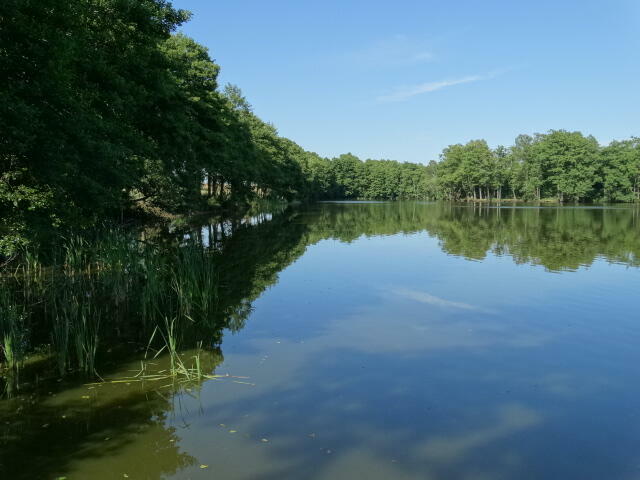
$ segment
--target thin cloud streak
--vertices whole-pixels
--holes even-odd
[[[413,66],[434,60],[434,54],[423,44],[411,40],[405,35],[395,35],[395,36],[379,41],[367,48],[346,54],[344,58],[350,62],[368,68],[384,67],[388,68],[397,67],[406,67]]]
[[[419,302],[441,307],[468,310],[488,312],[484,308],[460,302],[447,300],[430,294],[425,292],[407,289],[396,289],[392,292],[398,296]]]
[[[503,71],[498,71],[483,75],[473,75],[455,79],[450,79],[433,82],[429,82],[412,86],[399,88],[391,94],[378,97],[377,100],[381,102],[394,102],[403,101],[420,94],[428,93],[452,86],[463,84],[476,82],[491,79],[505,72]]]

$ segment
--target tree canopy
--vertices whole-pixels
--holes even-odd
[[[563,130],[552,130],[545,134],[519,135],[511,147],[500,146],[492,150],[483,139],[447,147],[441,156],[441,160],[434,168],[437,180],[431,190],[433,197],[455,200],[472,199],[495,199],[510,198],[528,200],[540,200],[546,198],[554,198],[560,202],[607,201],[640,201],[639,175],[640,141],[636,138],[620,142],[616,141],[602,148],[594,137]]]

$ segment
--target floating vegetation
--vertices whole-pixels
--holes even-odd
[[[140,371],[130,377],[121,377],[110,379],[108,378],[101,381],[85,384],[87,386],[92,386],[108,384],[130,384],[136,382],[150,382],[168,380],[176,381],[173,383],[166,385],[166,387],[206,380],[219,380],[228,379],[249,378],[240,376],[233,376],[229,374],[206,374],[193,367],[175,372],[166,369],[160,370],[154,373],[150,373],[148,365],[142,365]],[[237,383],[245,383],[251,385],[255,385],[244,382],[234,382]]]
[[[249,377],[235,376],[228,374],[210,374],[205,372],[212,370],[214,366],[221,362],[220,356],[213,352],[203,350],[200,343],[195,350],[180,352],[177,347],[175,321],[166,321],[167,331],[163,333],[157,327],[153,333],[148,345],[153,343],[155,335],[159,332],[165,343],[154,355],[151,359],[147,359],[150,346],[144,359],[140,361],[140,369],[130,376],[103,379],[99,382],[87,384],[89,386],[108,384],[129,384],[135,382],[154,382],[171,380],[170,384],[163,386],[172,386],[199,383],[205,380],[213,380],[230,379],[237,383],[242,383],[253,385],[247,382],[241,382],[237,379],[245,380]]]

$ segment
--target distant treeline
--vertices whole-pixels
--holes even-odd
[[[500,146],[492,151],[484,140],[471,141],[464,145],[458,144],[447,147],[443,152],[439,163],[432,162],[428,165],[434,197],[456,200],[465,199],[496,199],[509,198],[529,200],[552,198],[560,202],[606,201],[613,202],[631,202],[640,200],[640,138],[611,142],[607,147],[601,147],[593,136],[585,136],[581,133],[562,130],[553,130],[546,134],[522,135],[517,137],[513,146],[507,148]]]
[[[8,252],[29,239],[31,231],[68,226],[89,226],[102,219],[118,217],[142,207],[173,213],[189,212],[217,205],[246,203],[256,196],[289,200],[356,198],[385,199],[451,199],[511,197],[535,199],[553,196],[563,200],[600,200],[631,201],[639,199],[640,156],[637,138],[600,148],[594,138],[561,131],[517,139],[514,147],[491,150],[483,140],[445,148],[441,162],[427,165],[386,161],[362,161],[350,154],[327,160],[278,135],[276,128],[257,117],[239,89],[231,84],[220,90],[217,80],[219,68],[203,46],[175,30],[191,16],[164,0],[3,0],[0,4],[0,228],[0,251]]]
[[[640,138],[612,142],[603,148],[594,137],[562,130],[553,130],[545,134],[521,135],[517,137],[513,146],[491,149],[485,140],[475,140],[445,148],[438,162],[432,161],[425,165],[387,161],[368,160],[363,162],[349,153],[331,160],[317,160],[313,176],[307,181],[313,181],[311,191],[317,196],[325,198],[395,199],[495,200],[513,199],[532,201],[550,199],[560,202],[634,202],[640,201]]]

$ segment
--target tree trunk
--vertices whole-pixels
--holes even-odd
[[[224,179],[222,178],[220,178],[219,187],[218,199],[223,199],[224,197]]]

